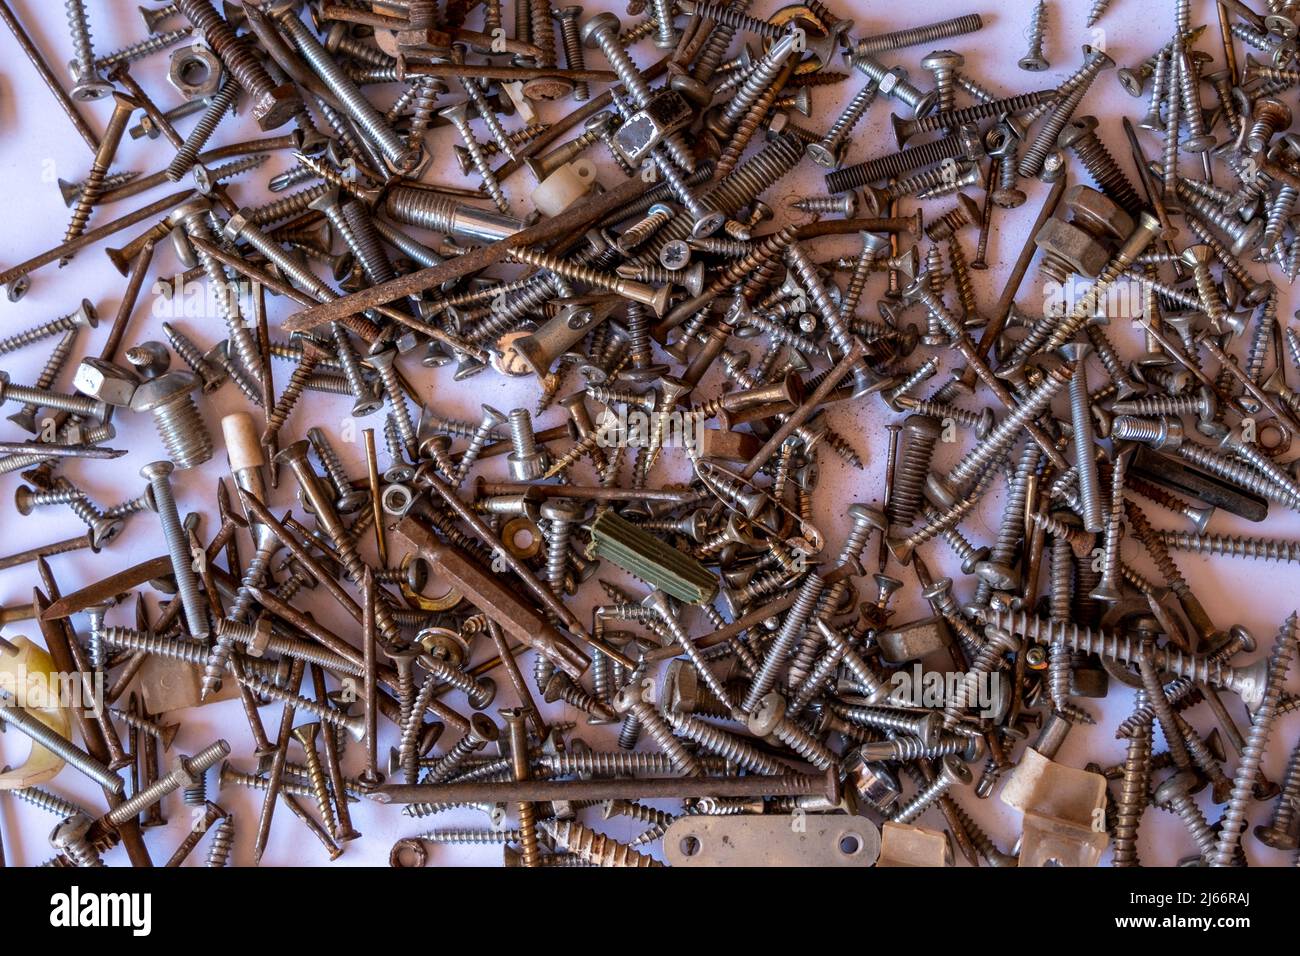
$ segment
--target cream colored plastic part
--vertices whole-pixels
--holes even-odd
[[[947,836],[944,832],[914,825],[904,825],[886,821],[882,826],[880,856],[876,867],[951,867],[954,863],[953,854]]]
[[[58,678],[53,661],[47,652],[22,635],[8,642],[16,648],[12,652],[0,643],[0,687],[17,699],[26,711],[63,737],[71,739],[71,712],[57,703],[64,683]],[[20,789],[43,784],[55,777],[64,767],[65,762],[42,745],[33,742],[26,763],[0,773],[0,790]]]
[[[1023,757],[1009,778],[1001,794],[1003,803],[1024,813],[1019,862],[1020,867],[1066,866],[1071,867],[1091,867],[1097,865],[1108,841],[1104,820],[1106,780],[1101,775],[1059,764],[1028,747]]]
[[[222,417],[221,424],[231,471],[236,472],[247,469],[256,469],[265,466],[266,462],[258,431],[252,415],[246,412],[236,412]]]
[[[561,166],[538,185],[531,195],[534,206],[544,216],[557,216],[577,201],[587,195],[596,183],[596,168],[589,160],[580,159]]]

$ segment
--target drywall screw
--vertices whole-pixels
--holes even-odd
[[[779,89],[779,81],[785,70],[786,64],[794,53],[796,44],[795,33],[786,33],[773,44],[746,77],[744,82],[729,102],[718,112],[706,117],[706,125],[721,141],[731,135],[751,107],[767,92]]]
[[[334,816],[328,784],[316,741],[321,729],[320,722],[312,722],[293,728],[292,735],[303,749],[306,759],[309,779],[321,821],[327,830],[338,839],[338,826]]]
[[[53,386],[66,365],[78,336],[78,329],[73,329],[66,332],[50,353],[34,386],[40,389],[47,389]],[[38,430],[36,415],[40,407],[33,404],[25,404],[6,418],[26,431],[36,434]]]
[[[69,65],[73,83],[70,92],[73,99],[84,102],[101,99],[113,93],[113,85],[103,78],[96,66],[87,13],[84,0],[63,0],[75,57]]]
[[[172,348],[199,378],[202,392],[206,394],[212,392],[224,382],[224,375],[208,361],[203,352],[186,334],[169,323],[163,321],[162,328]]]
[[[1246,810],[1253,793],[1256,780],[1277,713],[1283,685],[1295,649],[1297,620],[1294,612],[1281,627],[1268,662],[1262,699],[1253,720],[1233,783],[1231,798],[1221,820],[1217,841],[1209,860],[1211,866],[1229,866],[1234,864],[1238,845],[1247,823]]]
[[[1043,48],[1045,39],[1047,19],[1047,8],[1045,0],[1040,0],[1036,5],[1026,32],[1028,40],[1028,51],[1024,57],[1019,60],[1018,64],[1021,70],[1037,72],[1048,69],[1051,65],[1044,56]]]
[[[468,107],[464,102],[439,110],[439,115],[446,119],[455,126],[469,152],[473,164],[479,175],[483,185],[499,211],[504,214],[509,213],[509,202],[497,178],[470,127],[468,121]]]
[[[70,314],[39,324],[23,331],[0,339],[0,354],[14,351],[41,340],[58,334],[83,328],[97,328],[98,320],[96,312],[89,300],[83,299],[79,308]]]
[[[29,515],[35,507],[59,504],[66,504],[81,521],[90,529],[92,540],[96,547],[109,543],[120,533],[124,526],[121,518],[109,518],[87,498],[84,492],[72,485],[65,479],[60,478],[55,483],[53,491],[35,492],[25,486],[20,486],[15,492],[15,506],[21,515]]]
[[[490,438],[496,437],[496,429],[507,420],[505,415],[485,403],[482,407],[483,413],[479,423],[470,437],[470,441],[462,455],[453,480],[454,485],[462,482],[477,459]]]
[[[336,506],[341,514],[350,514],[358,510],[369,501],[369,496],[364,489],[354,488],[338,455],[325,432],[316,425],[308,429],[307,436],[331,483],[338,494]]]
[[[675,769],[683,776],[701,776],[705,772],[699,761],[672,733],[672,728],[658,711],[641,697],[643,690],[638,680],[623,687],[615,697],[613,704],[615,711],[624,718],[634,717],[640,728],[645,730],[672,762]]]
[[[183,530],[172,493],[169,477],[176,466],[170,461],[163,460],[150,463],[142,468],[140,474],[149,483],[164,535],[190,637],[201,639],[209,634],[206,606],[200,598],[188,537]]]
[[[191,36],[194,32],[188,27],[182,27],[177,29],[159,32],[145,39],[135,42],[96,59],[95,66],[97,70],[110,70],[118,65],[134,62],[174,45]]]
[[[60,178],[57,182],[62,196],[66,206],[70,208],[84,189],[84,182],[70,182]],[[104,193],[126,184],[139,177],[139,173],[135,171],[125,171],[107,175],[104,179],[102,186]]]

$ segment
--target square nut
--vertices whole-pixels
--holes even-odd
[[[649,100],[644,108],[631,114],[615,133],[614,144],[627,162],[632,165],[637,165],[648,156],[664,137],[684,127],[692,118],[692,109],[687,100],[675,91],[665,90],[659,92]]]
[[[86,358],[79,363],[73,381],[74,387],[78,392],[116,407],[128,407],[140,382],[131,370],[97,358]]]

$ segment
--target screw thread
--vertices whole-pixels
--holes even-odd
[[[1278,635],[1268,664],[1262,702],[1254,714],[1254,719],[1242,751],[1228,806],[1223,815],[1216,844],[1208,859],[1211,866],[1222,867],[1234,864],[1241,835],[1247,824],[1246,814],[1275,718],[1287,673],[1295,647],[1297,619],[1294,612],[1284,624]]]

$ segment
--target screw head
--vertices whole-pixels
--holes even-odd
[[[749,732],[755,736],[762,737],[770,736],[784,719],[786,711],[786,703],[783,697],[778,693],[772,692],[763,697],[757,706],[747,719],[747,725]]]
[[[583,25],[581,35],[584,45],[589,48],[593,48],[599,45],[598,38],[607,33],[611,33],[616,37],[621,29],[621,21],[615,14],[608,12],[603,12],[594,16]]]
[[[169,460],[158,460],[145,465],[140,470],[140,475],[147,481],[151,483],[157,480],[166,478],[172,474],[175,468],[174,463]]]

